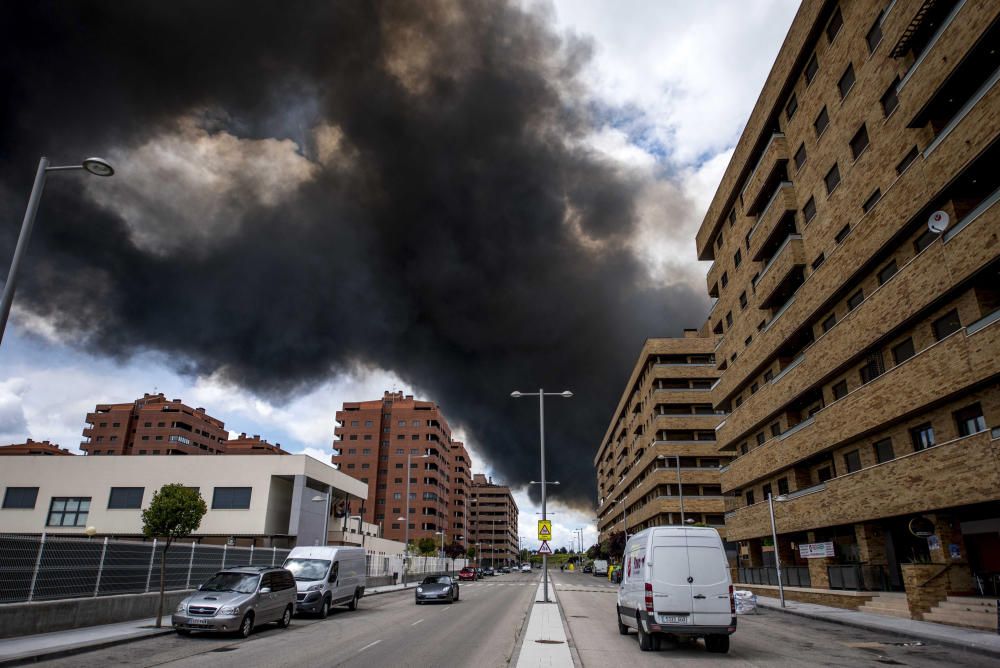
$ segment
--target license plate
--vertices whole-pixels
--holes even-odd
[[[665,624],[687,624],[689,620],[689,616],[667,616],[665,615],[660,617],[660,623]]]
[[[210,620],[204,619],[192,619],[188,622],[193,625],[206,626],[210,625]]]

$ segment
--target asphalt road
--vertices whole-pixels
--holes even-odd
[[[413,590],[389,593],[362,599],[358,611],[336,608],[326,620],[296,618],[288,630],[269,625],[256,630],[248,640],[210,635],[183,637],[172,634],[46,662],[37,665],[82,668],[105,668],[109,666],[233,667],[318,666],[348,666],[370,668],[385,666],[468,666],[478,668],[506,666],[513,651],[516,638],[540,580],[539,573],[502,575],[460,585],[460,600],[454,604],[415,605]]]
[[[701,642],[653,652],[640,652],[635,632],[620,637],[615,622],[616,588],[604,579],[581,573],[561,573],[557,570],[553,575],[559,600],[572,636],[570,642],[581,665],[585,668],[604,668],[676,665],[696,665],[700,668],[719,666],[815,667],[824,666],[840,667],[902,665],[914,667],[967,666],[997,666],[996,659],[933,644],[919,645],[909,638],[814,620],[774,610],[761,610],[760,614],[738,617],[738,631],[732,636],[730,652],[726,655],[708,654]]]

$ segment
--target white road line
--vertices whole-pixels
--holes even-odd
[[[383,640],[377,640],[363,647],[359,650],[359,653],[380,643]]]
[[[411,624],[411,626],[415,626],[425,620],[423,619],[419,619]]]

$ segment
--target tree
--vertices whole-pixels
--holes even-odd
[[[198,490],[174,483],[165,485],[154,493],[148,508],[142,512],[143,533],[146,537],[163,539],[160,561],[160,583],[159,600],[156,627],[161,627],[165,594],[165,568],[167,552],[174,541],[189,536],[199,528],[202,519],[207,511],[207,507]]]
[[[467,559],[472,560],[476,558],[476,546],[469,546],[466,551],[466,555]]]
[[[619,561],[622,559],[626,542],[625,534],[622,530],[611,534],[609,537],[607,550],[609,557]]]
[[[438,543],[431,537],[425,537],[418,540],[417,545],[417,549],[422,556],[429,556],[434,555],[437,551],[437,547]]]

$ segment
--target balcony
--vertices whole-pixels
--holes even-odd
[[[681,430],[694,431],[713,431],[722,419],[723,415],[709,414],[698,415],[690,414],[656,414],[654,418],[653,429]]]
[[[940,508],[994,501],[1000,485],[1000,473],[996,466],[983,464],[996,462],[1000,456],[1000,441],[991,438],[988,431],[944,443],[826,481],[823,485],[789,495],[788,500],[773,504],[778,533],[800,532],[821,527],[868,521],[883,517],[929,512]],[[727,536],[728,540],[743,540],[771,535],[768,504],[762,502],[733,511],[726,516]]]
[[[934,344],[814,414],[812,424],[781,439],[772,439],[732,462],[722,476],[723,491],[740,488],[773,473],[915,413],[927,405],[939,401],[1000,374],[1000,357],[994,353],[1000,349],[1000,323],[994,322],[980,329],[975,323]]]
[[[797,208],[795,189],[791,182],[783,182],[775,192],[770,202],[760,216],[755,226],[751,231],[749,240],[750,244],[748,255],[753,261],[762,261],[774,254],[775,249],[779,246],[784,238],[796,232],[794,219]]]
[[[755,282],[754,287],[763,309],[775,308],[784,303],[802,282],[804,277],[803,270],[807,263],[801,234],[793,234],[786,237],[771,259],[765,266]]]
[[[774,185],[784,180],[785,168],[788,161],[788,149],[785,134],[775,132],[772,136],[755,168],[748,178],[741,194],[745,205],[746,215],[755,216],[761,212],[772,194]]]

